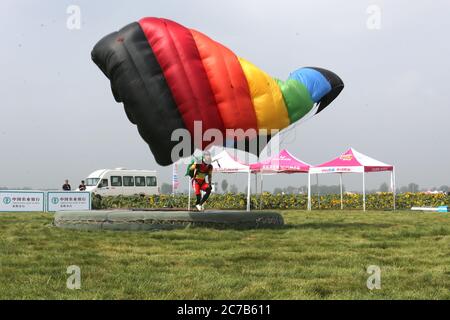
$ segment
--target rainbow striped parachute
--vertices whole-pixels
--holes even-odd
[[[314,109],[316,114],[330,104],[338,95],[344,87],[342,80],[332,72],[319,68],[308,67],[295,70],[285,82],[273,78],[251,63],[237,56],[229,49],[196,30],[190,29],[170,20],[157,18],[143,18],[139,22],[131,23],[120,30],[105,37],[97,43],[92,52],[92,59],[110,80],[113,94],[117,102],[123,102],[128,119],[137,125],[140,134],[149,146],[159,164],[168,165],[177,160],[172,158],[171,150],[179,142],[170,140],[173,131],[184,127],[194,136],[194,121],[202,121],[202,132],[210,129],[218,129],[228,138],[226,129],[254,129],[257,138],[261,135],[268,135],[267,131],[263,130],[282,129],[297,121]],[[239,145],[234,141],[233,146]]]

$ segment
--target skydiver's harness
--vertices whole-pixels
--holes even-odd
[[[209,167],[208,169],[212,170],[212,164],[208,165],[206,163],[205,165],[202,159],[199,159],[193,158],[187,168],[185,176],[190,176],[190,178],[194,179],[195,170],[197,169],[197,165],[204,165],[205,167]],[[209,173],[209,171],[205,172],[200,172],[203,173],[203,180]],[[220,164],[217,160],[213,160],[211,163],[216,161],[220,169]],[[198,169],[197,171],[197,177],[198,175]]]
[[[202,185],[206,180],[206,176],[210,174],[212,170],[212,165],[203,163],[203,161],[199,164],[193,164],[192,167],[193,175],[192,173],[192,178],[197,182]]]

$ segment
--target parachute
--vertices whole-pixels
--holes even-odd
[[[173,155],[172,151],[179,141],[172,141],[172,133],[178,129],[186,129],[193,138],[195,134],[195,122],[201,121],[203,133],[210,129],[219,130],[225,138],[222,145],[231,146],[249,152],[249,141],[263,137],[269,142],[271,129],[282,130],[312,112],[316,114],[322,111],[337,97],[344,87],[342,80],[331,71],[314,67],[301,68],[291,73],[287,81],[276,80],[248,61],[234,54],[231,50],[196,30],[190,29],[170,20],[150,17],[130,24],[118,31],[106,36],[96,44],[91,54],[94,62],[110,80],[113,96],[117,102],[122,102],[128,119],[136,125],[141,136],[149,146],[159,165],[169,165],[181,158]],[[253,136],[229,136],[228,129],[241,129],[244,133],[251,129],[257,133]],[[260,148],[253,152],[258,155],[264,145],[260,144]],[[245,139],[245,144],[238,143],[240,139]],[[202,143],[201,148],[206,148],[208,144]]]

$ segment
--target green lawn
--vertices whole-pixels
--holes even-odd
[[[72,231],[52,227],[52,214],[0,213],[0,299],[259,299],[450,299],[450,214],[401,212],[319,211],[282,211],[287,227],[276,230],[221,230],[194,228],[172,231],[150,232]],[[71,265],[80,265],[82,274],[82,290],[66,289],[66,268]],[[365,286],[369,274],[365,271],[369,265],[378,265],[381,269],[381,289],[371,291]]]

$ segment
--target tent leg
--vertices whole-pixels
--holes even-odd
[[[310,211],[311,211],[312,207],[311,209],[311,176],[309,172],[308,175],[308,195],[307,210]]]
[[[319,182],[319,175],[316,175],[316,181],[317,189],[318,205],[319,210],[320,208],[320,197]]]
[[[392,173],[391,171],[391,175],[393,190],[393,206],[394,212],[396,209],[396,185],[395,172],[395,168],[394,166]]]
[[[260,173],[260,210],[262,210],[263,204],[262,198],[263,196],[263,175],[264,174]]]
[[[366,211],[366,201],[365,186],[365,172],[363,172],[363,211]]]
[[[188,211],[192,210],[191,209],[191,188],[192,186],[191,181],[189,178],[188,194]]]
[[[247,188],[248,186],[247,195],[247,202],[246,211],[249,212],[250,210],[250,200],[251,184],[251,171],[249,171],[248,174],[248,184]]]
[[[342,173],[340,173],[340,194],[341,206],[341,210],[343,210],[343,186],[342,177]]]

